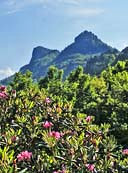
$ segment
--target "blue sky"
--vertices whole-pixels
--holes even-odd
[[[40,45],[49,48],[62,50],[66,46],[71,43],[76,36],[84,30],[88,30],[94,32],[101,39],[105,42],[121,50],[128,45],[128,0],[0,0],[0,63],[0,79],[11,74],[16,71],[18,71],[20,67],[30,62],[31,55],[33,48]]]

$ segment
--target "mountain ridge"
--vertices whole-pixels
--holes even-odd
[[[81,33],[76,37],[75,36],[74,42],[69,45],[63,50],[62,50],[60,54],[57,58],[58,59],[60,58],[61,60],[59,61],[61,61],[67,57],[67,58],[72,55],[75,54],[79,53],[81,54],[85,54],[83,55],[87,54],[90,55],[94,54],[103,53],[111,49],[114,49],[110,46],[109,46],[105,43],[100,40],[96,35],[91,32],[85,30],[85,31]]]
[[[21,67],[19,71],[23,73],[25,73],[27,69],[28,70],[29,70],[33,72],[34,70],[33,77],[33,78],[37,78],[38,75],[40,77],[46,75],[47,71],[48,71],[48,67],[50,66],[52,61],[57,57],[60,52],[57,50],[49,49],[39,46],[35,48],[34,48],[32,53],[32,57],[29,64],[25,65],[26,66]]]
[[[69,45],[60,52],[59,50],[55,49],[49,49],[42,46],[38,46],[33,49],[32,56],[29,63],[25,66],[21,67],[19,71],[24,74],[27,70],[30,70],[33,74],[33,79],[37,80],[40,78],[44,77],[47,73],[50,66],[53,65],[59,68],[64,70],[64,78],[66,78],[69,74],[69,73],[80,65],[84,67],[84,71],[92,75],[96,75],[100,73],[110,65],[116,64],[115,63],[119,60],[123,60],[128,58],[128,47],[122,50],[121,52],[105,43],[94,34],[91,32],[85,30],[85,31],[80,33],[79,35],[74,38],[74,42]]]

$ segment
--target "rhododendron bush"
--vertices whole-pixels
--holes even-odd
[[[30,78],[20,75],[15,80],[11,85],[7,87],[1,86],[0,89],[0,173],[117,173],[127,172],[128,164],[128,151],[127,146],[120,145],[114,136],[111,132],[112,131],[111,126],[108,122],[106,123],[97,124],[95,120],[96,116],[91,114],[87,114],[80,111],[76,111],[74,108],[75,104],[73,98],[71,100],[67,98],[61,100],[61,95],[54,95],[50,93],[45,88],[39,89],[38,84],[34,84]]]

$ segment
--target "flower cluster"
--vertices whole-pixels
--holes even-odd
[[[7,89],[6,88],[5,86],[0,86],[0,91],[3,92]]]
[[[32,156],[32,152],[24,151],[20,153],[20,155],[19,153],[17,157],[18,161],[29,161],[30,160]]]
[[[45,100],[45,104],[46,102],[47,104],[51,103],[50,97],[49,99],[48,96]]]
[[[62,134],[59,132],[53,131],[49,133],[49,136],[53,137],[57,139],[61,138]]]
[[[53,124],[50,122],[46,121],[43,125],[44,128],[50,128]]]
[[[86,164],[86,168],[90,171],[92,171],[90,172],[94,171],[95,165],[91,164]]]
[[[122,152],[123,155],[128,155],[128,149],[124,149]]]
[[[0,99],[6,99],[8,97],[6,91],[6,87],[4,86],[0,86]]]
[[[91,116],[87,116],[86,118],[86,122],[91,122],[92,121],[92,117]]]

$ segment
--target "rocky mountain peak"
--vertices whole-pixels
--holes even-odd
[[[65,60],[66,60],[71,56],[75,54],[92,55],[101,54],[108,51],[112,51],[113,49],[113,48],[102,41],[94,34],[91,32],[85,30],[85,31],[79,34],[75,39],[73,43],[68,46],[61,52],[57,58],[57,62],[59,58],[59,62]]]
[[[37,46],[39,47],[35,47],[33,50],[32,54],[32,58],[36,58],[37,59],[42,57],[49,53],[51,50],[43,47],[41,46]]]
[[[75,42],[85,42],[90,40],[90,41],[94,40],[98,40],[98,37],[91,32],[87,31],[85,31],[81,33],[75,38]]]

